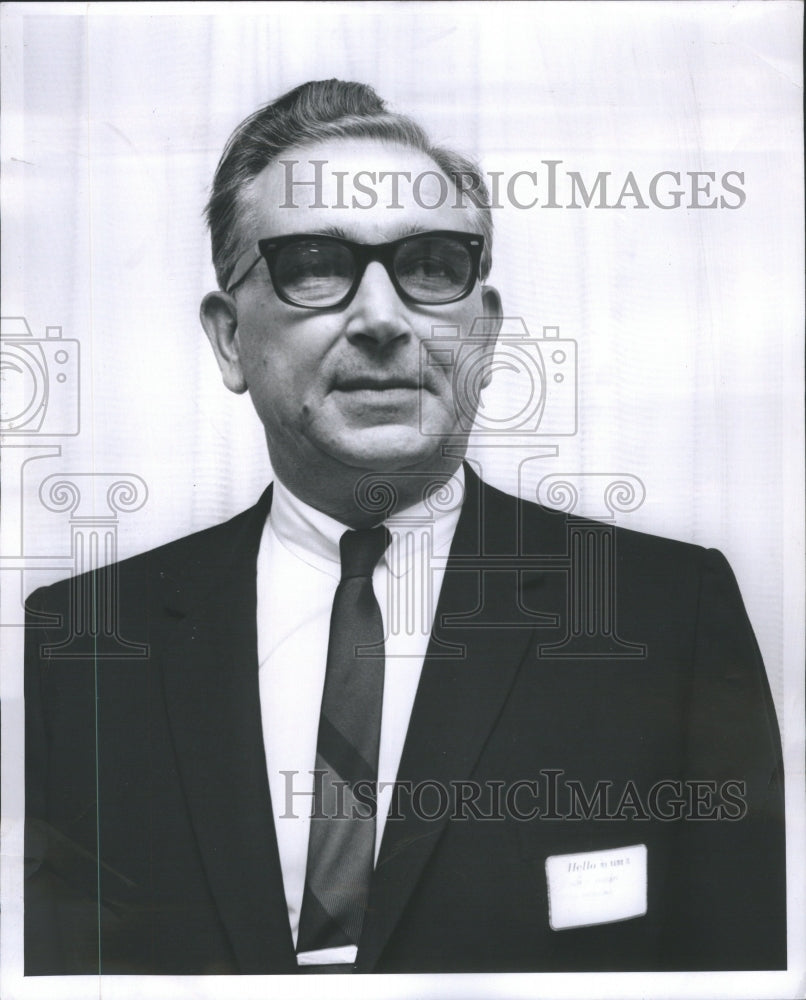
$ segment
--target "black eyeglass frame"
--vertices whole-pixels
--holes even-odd
[[[229,294],[241,285],[261,259],[265,260],[275,293],[280,300],[287,304],[300,308],[319,310],[341,308],[348,305],[357,292],[369,262],[378,261],[383,265],[397,293],[404,302],[419,305],[443,305],[462,300],[468,296],[479,278],[481,259],[484,247],[484,237],[478,234],[461,231],[438,230],[413,233],[394,241],[377,244],[360,243],[335,236],[310,233],[264,238],[239,257],[232,272],[231,279],[225,290]],[[275,278],[275,265],[278,252],[286,246],[312,240],[324,241],[344,246],[351,252],[356,267],[351,285],[340,300],[323,306],[295,301],[280,288]],[[464,289],[448,298],[436,300],[423,300],[413,296],[402,287],[394,271],[394,260],[400,248],[411,241],[424,238],[448,238],[457,240],[467,249],[471,260],[471,268]],[[254,257],[241,271],[241,264],[250,253]]]

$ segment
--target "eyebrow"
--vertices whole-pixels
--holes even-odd
[[[361,242],[348,233],[343,227],[336,225],[329,225],[316,228],[316,232],[310,235],[331,236],[353,242]],[[424,233],[430,231],[416,224],[410,223],[400,227],[396,234],[389,240],[385,240],[382,242],[390,242],[410,236]]]

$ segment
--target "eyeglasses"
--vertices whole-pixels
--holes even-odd
[[[238,259],[226,290],[228,294],[241,284],[261,259],[266,261],[276,296],[285,303],[303,308],[321,309],[345,306],[354,297],[369,263],[376,260],[383,265],[395,289],[403,301],[416,304],[439,305],[458,301],[469,295],[477,280],[484,243],[483,236],[464,232],[432,231],[416,234],[383,244],[363,244],[337,237],[312,234],[299,234],[263,239]]]

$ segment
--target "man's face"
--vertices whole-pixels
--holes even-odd
[[[442,468],[441,445],[463,431],[469,402],[455,402],[452,367],[422,363],[422,344],[430,340],[435,327],[457,327],[465,337],[475,320],[488,316],[491,321],[475,326],[495,338],[500,305],[496,293],[477,284],[466,298],[446,305],[419,305],[402,301],[381,262],[370,262],[354,298],[344,307],[309,309],[284,303],[275,293],[266,264],[262,259],[232,295],[236,312],[230,353],[223,358],[220,346],[216,350],[228,386],[236,391],[248,390],[265,428],[271,460],[277,474],[288,482],[289,469],[321,477],[344,469],[437,471]],[[413,149],[371,141],[339,141],[310,146],[286,153],[281,160],[296,160],[294,180],[310,180],[314,172],[308,161],[325,160],[321,188],[294,186],[292,207],[287,205],[287,167],[275,161],[263,170],[248,190],[249,223],[241,245],[244,251],[263,238],[302,233],[334,234],[359,243],[385,243],[418,231],[449,230],[480,234],[479,222],[473,207],[455,207],[455,188],[449,183],[449,196],[440,208],[428,208],[440,200],[440,182],[434,175],[423,179],[415,200],[412,184],[402,179],[396,208],[389,181],[376,184],[379,202],[371,208],[349,207],[354,190],[350,180],[360,171],[407,171],[413,177],[438,169],[430,158]]]

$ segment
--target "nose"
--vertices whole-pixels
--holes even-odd
[[[346,328],[346,335],[354,344],[384,347],[396,340],[410,336],[412,332],[406,306],[397,293],[385,268],[379,261],[373,261],[368,264],[358,289],[349,307],[350,314]]]

